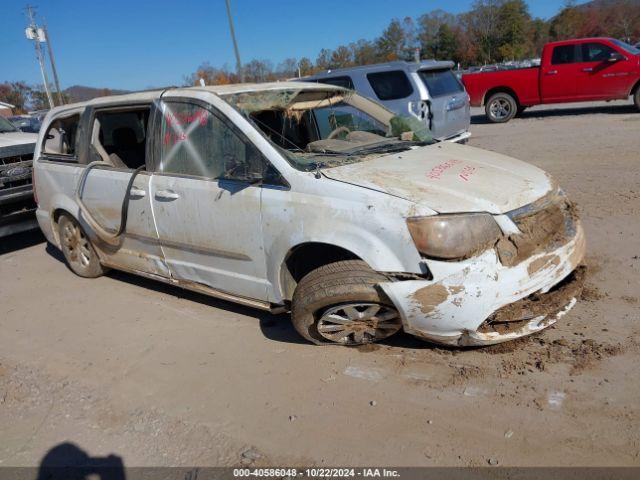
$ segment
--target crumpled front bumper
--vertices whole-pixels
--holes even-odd
[[[521,318],[507,319],[501,325],[506,328],[488,328],[485,322],[502,309],[535,294],[541,298],[576,270],[583,260],[586,244],[583,229],[578,222],[574,237],[559,248],[534,255],[514,266],[508,267],[501,264],[495,249],[488,250],[479,256],[462,262],[438,262],[445,274],[432,281],[414,280],[381,283],[379,286],[394,304],[400,313],[406,332],[437,343],[456,346],[474,346],[496,344],[537,332],[553,324],[576,304],[576,296],[570,296],[553,311]]]

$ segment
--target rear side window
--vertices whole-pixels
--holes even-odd
[[[92,135],[92,145],[102,160],[118,168],[134,169],[144,165],[146,160],[146,131],[150,112],[149,108],[138,108],[127,111],[114,111],[98,112],[95,117],[94,129],[99,128],[97,137]]]
[[[458,80],[454,73],[450,70],[446,69],[447,70],[424,70],[418,71],[419,76],[429,91],[431,97],[437,97],[459,93],[465,91],[462,85]]]
[[[617,53],[614,49],[604,44],[600,43],[586,43],[581,45],[582,51],[582,62],[598,62],[607,61],[612,53]]]
[[[42,150],[44,155],[56,157],[74,157],[76,154],[76,141],[78,126],[80,119],[80,115],[76,114],[70,116],[53,120],[50,124],[44,138],[44,144]]]
[[[552,64],[554,65],[576,63],[577,61],[576,54],[576,50],[574,45],[563,45],[561,46],[557,46],[553,49],[552,58]]]
[[[403,71],[387,71],[367,74],[367,78],[377,97],[381,100],[393,100],[405,98],[413,93],[413,89],[409,80]]]
[[[318,79],[317,82],[320,83],[328,84],[337,86],[349,89],[354,90],[354,85],[351,77],[347,76],[337,76],[339,77],[334,77]]]

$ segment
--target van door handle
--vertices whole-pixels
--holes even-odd
[[[547,75],[555,75],[559,72],[556,70],[551,70],[546,72]]]
[[[180,195],[172,190],[166,189],[168,190],[160,190],[156,192],[155,196],[157,199],[166,200],[175,200],[181,197],[180,196]]]
[[[593,70],[593,68],[591,67],[585,67],[587,68],[583,68],[582,71],[585,72],[592,72]]]
[[[140,187],[133,186],[130,190],[130,196],[132,197],[141,198],[145,196],[146,195],[146,191],[139,188]]]

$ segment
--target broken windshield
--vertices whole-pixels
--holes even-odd
[[[224,99],[246,116],[283,154],[290,164],[301,170],[325,168],[363,161],[374,156],[408,149],[434,142],[424,122],[420,122],[417,118],[396,116],[384,107],[349,90],[308,88],[269,90],[231,94]]]

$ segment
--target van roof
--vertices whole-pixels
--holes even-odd
[[[424,60],[419,62],[400,61],[396,61],[359,66],[331,69],[311,75],[299,78],[299,80],[306,80],[331,77],[338,75],[346,75],[351,72],[360,72],[388,70],[407,70],[411,72],[415,72],[421,70],[450,69],[455,65],[453,61]]]
[[[165,92],[178,93],[182,91],[207,91],[222,96],[239,93],[263,91],[284,90],[292,89],[297,90],[345,90],[341,87],[324,84],[316,84],[284,81],[282,82],[248,83],[220,85],[185,87],[171,87],[159,89],[99,97],[86,101],[55,107],[56,112],[87,106],[108,106],[114,104],[150,102],[158,98]]]

